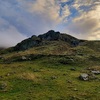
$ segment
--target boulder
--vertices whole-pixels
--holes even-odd
[[[89,80],[89,75],[85,73],[84,73],[80,75],[79,78],[80,79],[85,81]]]
[[[96,71],[92,71],[90,72],[97,75],[98,74],[100,74],[100,71],[98,70]]]

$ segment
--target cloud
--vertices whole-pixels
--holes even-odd
[[[0,19],[0,47],[8,47],[16,45],[17,43],[27,38],[25,35],[23,35],[17,31],[15,27],[10,25],[9,27],[9,23],[5,20],[1,18]]]
[[[43,33],[51,29],[54,29],[55,28],[57,24],[61,23],[63,21],[64,17],[69,16],[70,12],[69,13],[68,7],[66,7],[62,8],[60,4],[61,2],[65,2],[67,0],[42,0],[42,2],[39,0],[11,0],[7,1],[9,0],[4,0],[2,1],[0,0],[0,17],[1,17],[6,21],[9,23],[9,27],[11,26],[15,27],[18,32],[27,36],[30,36],[34,34],[38,34]],[[62,9],[62,14],[60,17],[60,9]],[[5,27],[4,25],[3,27]]]
[[[100,0],[41,0],[8,0],[0,0],[0,41],[3,41],[0,43],[0,47],[2,45],[7,46],[9,45],[10,46],[14,45],[21,40],[34,34],[35,35],[37,35],[45,32],[51,29],[56,29],[57,31],[61,31],[75,36],[79,38],[90,39],[100,39],[100,22]],[[4,38],[5,36],[6,40],[3,44]],[[17,35],[19,37],[16,39]]]
[[[100,4],[100,1],[98,0],[75,0],[75,1],[72,6],[76,8],[78,10],[86,9],[83,7],[93,7],[95,5]],[[84,8],[81,8],[82,7]],[[88,10],[88,9],[87,8],[87,10]]]
[[[8,29],[4,31],[0,31],[0,47],[7,47],[14,46],[19,42],[20,42],[25,39],[27,38],[27,37],[19,33],[15,28],[10,26],[9,29]]]
[[[6,1],[2,1],[0,4],[0,15],[4,20],[9,21],[7,22],[11,24],[9,25],[15,26],[13,27],[17,27],[16,28],[20,33],[28,35],[32,35],[35,29],[33,26],[35,26],[36,22],[35,21],[37,20],[38,16],[35,15],[33,16],[24,9],[22,8],[24,7],[20,6],[19,2],[16,1],[18,0],[13,1],[15,0],[9,0],[9,3],[8,0],[4,0]]]
[[[10,24],[16,27],[16,28],[20,33],[28,35],[28,36],[34,34],[39,34],[43,32],[50,30],[48,29],[53,29],[56,25],[62,21],[64,17],[59,15],[61,7],[60,3],[59,5],[60,1],[59,2],[56,0],[42,0],[42,2],[39,0],[27,0],[29,1],[25,0],[9,0],[9,3],[8,0],[3,0],[5,1],[0,1],[0,16],[4,18],[5,20],[9,21]],[[68,9],[64,9],[64,12],[63,14],[65,17],[64,13],[66,13],[67,15],[67,10],[69,15],[69,13]]]
[[[68,6],[63,6],[65,7],[61,7],[61,11],[62,10],[60,14],[62,15],[60,17],[62,18],[62,22],[66,20],[67,22],[67,17],[71,14]],[[65,20],[65,18],[66,18],[66,19]]]
[[[100,28],[99,30],[91,34],[88,38],[90,40],[100,40]]]
[[[63,7],[62,8],[61,3],[66,1],[68,0],[57,0],[59,1],[55,0],[42,0],[42,3],[40,0],[36,0],[36,2],[34,3],[32,3],[28,6],[30,6],[29,11],[32,13],[36,13],[42,16],[53,23],[55,25],[61,22],[61,20],[62,22],[64,18],[70,15],[70,13],[69,9],[67,5]],[[60,10],[62,10],[61,14],[60,11]]]
[[[90,39],[96,40],[100,40],[100,34],[99,36],[100,32],[100,5],[98,5],[100,2],[95,1],[95,2],[91,0],[87,0],[81,1],[83,0],[78,0],[73,4],[76,6],[74,6],[76,10],[77,8],[78,12],[77,16],[76,16],[73,18],[72,19],[70,23],[71,24],[65,24],[66,28],[67,26],[66,30],[64,27],[64,31],[65,30],[69,33],[74,35],[79,38],[86,39],[92,40]]]

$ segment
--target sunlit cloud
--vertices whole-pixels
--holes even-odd
[[[9,46],[12,46],[16,44],[27,37],[29,37],[32,35],[37,35],[43,33],[44,33],[49,30],[52,29],[66,33],[72,35],[76,36],[77,38],[86,39],[90,39],[88,40],[95,39],[100,39],[100,0],[42,0],[42,3],[41,0],[0,0],[0,40],[2,40],[2,43],[1,41],[0,46],[4,45],[4,43],[6,47],[9,43]],[[10,38],[8,39],[12,41],[9,41],[6,39],[4,41],[4,37],[7,38]],[[18,36],[17,40],[15,37],[17,37]]]
[[[76,16],[73,18],[72,19],[70,23],[71,24],[67,24],[63,25],[66,26],[66,30],[64,27],[64,30],[71,34],[72,34],[79,38],[93,40],[91,39],[96,40],[100,40],[100,34],[99,36],[100,32],[100,7],[99,3],[100,3],[99,1],[89,0],[83,0],[85,1],[80,0],[76,0],[73,4],[72,6],[76,9],[77,9],[77,16]]]

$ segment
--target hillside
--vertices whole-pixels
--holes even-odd
[[[24,40],[16,45],[17,46],[13,47],[3,50],[0,51],[0,54],[4,54],[5,58],[9,58],[8,59],[13,57],[26,55],[26,56],[31,54],[38,55],[38,54],[41,55],[68,55],[72,56],[76,55],[77,57],[77,55],[85,57],[88,56],[96,56],[100,55],[100,41],[93,41],[81,40],[67,34],[62,33],[53,31],[54,30],[51,30],[46,33],[42,34],[38,36],[33,35],[33,36],[25,40]]]
[[[0,100],[98,100],[99,97],[100,99],[100,41],[93,41],[81,40],[67,34],[64,34],[59,32],[55,32],[51,30],[44,34],[37,36],[33,35],[33,36],[19,43],[14,47],[11,47],[0,51]],[[85,81],[84,77],[87,76]],[[79,77],[83,75],[83,77]],[[96,72],[96,74],[93,73]]]

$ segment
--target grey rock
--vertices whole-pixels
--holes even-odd
[[[57,79],[59,77],[55,76],[52,76],[51,79]]]
[[[100,71],[96,70],[98,71],[92,71],[90,72],[97,75],[98,74],[100,74]]]
[[[1,82],[0,85],[0,90],[4,90],[7,86],[8,85],[4,82]]]
[[[76,69],[74,68],[72,68],[69,70],[76,71]]]
[[[78,89],[74,88],[74,91],[78,91]]]
[[[22,60],[26,60],[28,59],[24,56],[22,56],[21,58]]]
[[[10,73],[8,73],[4,76],[10,76]]]
[[[89,75],[85,73],[84,73],[80,75],[79,78],[80,79],[85,81],[89,80]]]
[[[69,80],[66,82],[71,83],[73,82]]]
[[[40,72],[40,70],[38,69],[33,69],[33,72]]]

